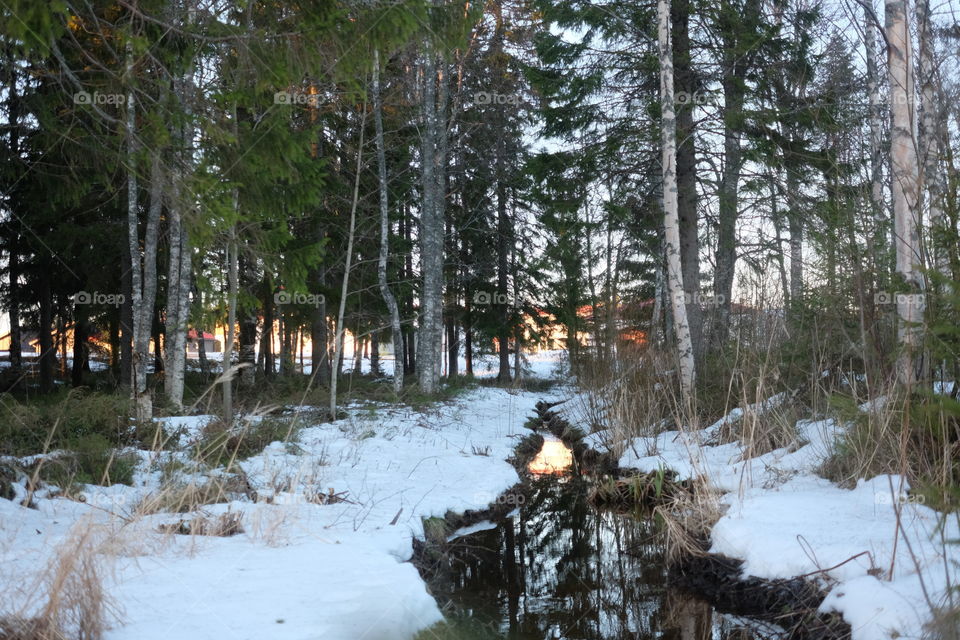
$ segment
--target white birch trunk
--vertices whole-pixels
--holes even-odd
[[[872,12],[864,7],[864,39],[866,63],[866,78],[869,107],[871,190],[870,195],[874,226],[874,232],[870,238],[872,245],[870,254],[875,256],[875,249],[886,245],[882,232],[886,225],[884,206],[883,159],[883,124],[884,110],[880,91],[879,74],[876,40],[876,28]],[[887,265],[884,261],[883,270],[888,269]]]
[[[674,106],[672,50],[671,45],[670,0],[658,0],[658,39],[660,67],[662,120],[662,161],[665,251],[667,264],[667,286],[670,296],[675,335],[677,342],[679,373],[685,408],[688,412],[692,409],[693,386],[695,379],[695,365],[689,325],[686,314],[686,303],[681,271],[677,181],[676,176],[676,122]]]
[[[908,386],[917,382],[923,365],[921,352],[923,335],[921,325],[924,315],[923,280],[919,267],[921,260],[919,236],[919,171],[915,132],[914,95],[911,37],[907,19],[906,0],[886,0],[885,5],[890,87],[893,117],[891,135],[891,155],[893,206],[896,258],[896,270],[908,287],[906,295],[897,295],[898,339],[901,350],[896,366],[897,381]]]
[[[402,392],[404,379],[402,360],[403,345],[401,324],[398,305],[394,296],[388,285],[387,272],[389,249],[389,213],[386,163],[379,75],[380,67],[378,51],[374,51],[373,92],[380,205],[380,248],[378,262],[378,284],[390,316],[392,337],[395,358],[393,380],[394,393],[398,394]]]
[[[137,348],[142,342],[142,325],[139,310],[141,306],[142,290],[142,272],[139,233],[138,182],[136,172],[136,154],[138,150],[138,144],[136,136],[136,110],[134,93],[131,88],[126,95],[126,110],[125,131],[127,146],[127,231],[129,247],[131,283],[131,305],[134,315],[132,325],[132,350],[130,378],[131,384],[131,395],[136,407],[138,421],[146,421],[151,419],[153,411],[145,410],[142,396],[146,391],[146,359]],[[125,50],[126,60],[126,80],[132,83],[133,77],[133,56],[132,43],[127,41]]]
[[[933,40],[929,0],[918,0],[917,13],[920,50],[921,112],[920,121],[920,149],[922,164],[922,179],[923,189],[921,193],[926,199],[926,209],[931,235],[929,254],[934,269],[941,274],[947,275],[949,269],[946,250],[939,246],[943,241],[943,232],[949,229],[949,224],[944,214],[942,198],[945,192],[944,177],[939,168],[940,154],[939,142],[940,122],[940,94],[938,90],[937,69],[933,52]]]

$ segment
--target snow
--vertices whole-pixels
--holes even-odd
[[[743,560],[743,575],[772,579],[805,576],[820,583],[828,593],[820,610],[839,612],[851,626],[854,640],[887,640],[891,638],[921,638],[934,608],[942,605],[952,585],[957,584],[960,549],[947,541],[960,539],[960,521],[923,506],[923,497],[908,493],[909,485],[899,476],[883,476],[861,480],[853,490],[841,488],[817,475],[817,469],[829,455],[844,427],[831,420],[802,420],[796,423],[796,438],[792,445],[753,457],[740,442],[718,443],[718,429],[743,419],[748,412],[759,415],[787,399],[782,394],[745,408],[737,408],[703,430],[671,430],[621,443],[613,442],[606,432],[594,433],[591,441],[622,451],[619,466],[645,472],[666,468],[676,471],[681,479],[699,478],[719,494],[725,512],[712,529],[710,551]],[[877,411],[887,399],[880,397],[861,405],[861,411]]]
[[[103,541],[107,588],[119,611],[106,640],[250,638],[406,639],[442,618],[439,610],[411,562],[413,537],[423,535],[423,518],[486,507],[520,479],[506,459],[526,431],[522,426],[540,400],[560,399],[549,394],[480,387],[421,412],[402,407],[348,408],[348,418],[303,428],[293,447],[277,442],[241,464],[259,500],[204,506],[199,513],[132,516],[136,503],[159,486],[160,470],[145,467],[158,456],[145,452],[134,486],[85,487],[84,503],[41,492],[35,499],[37,510],[0,499],[0,584],[6,585],[0,611],[33,611],[42,600],[33,589],[11,587],[35,584],[37,572],[74,530],[95,526]],[[227,511],[242,514],[243,533],[232,537],[186,536],[159,532],[156,526],[202,515],[212,518]],[[166,430],[188,444],[213,416],[160,418]],[[346,500],[323,505],[316,495],[332,491]]]

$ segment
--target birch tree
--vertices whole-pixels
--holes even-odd
[[[919,61],[921,109],[920,112],[919,145],[922,168],[922,184],[924,188],[921,194],[926,196],[926,210],[931,232],[930,256],[934,267],[941,274],[948,274],[947,253],[937,245],[942,241],[942,235],[945,229],[949,229],[949,222],[944,214],[942,197],[945,192],[943,173],[939,169],[940,152],[939,93],[937,89],[937,67],[934,60],[932,26],[929,0],[918,0],[917,13],[920,52]]]
[[[362,162],[367,105],[363,104],[363,116],[359,124],[360,130],[357,154],[356,170],[351,207],[344,271],[342,280],[341,293],[334,338],[334,353],[332,361],[333,367],[330,379],[329,413],[332,421],[336,419],[337,405],[337,388],[341,365],[341,356],[343,352],[344,320],[350,273],[351,272],[356,220],[356,214],[359,198],[359,187]],[[354,350],[358,348],[357,342],[358,336],[354,335]]]
[[[885,227],[884,205],[883,158],[883,121],[884,113],[880,88],[876,38],[877,23],[873,11],[864,6],[864,40],[866,63],[866,79],[869,109],[870,151],[870,175],[871,181],[870,200],[874,226],[874,235],[868,239],[876,247],[884,246],[885,242],[881,232]]]
[[[138,311],[141,305],[142,285],[142,270],[139,239],[139,220],[137,166],[136,156],[139,149],[136,127],[136,98],[132,86],[127,89],[125,126],[127,171],[127,232],[131,294],[130,307],[133,311],[132,336],[133,353],[130,362],[131,395],[136,405],[138,420],[147,420],[151,417],[145,414],[141,396],[146,392],[146,360],[138,349],[142,342],[141,338],[142,328]],[[133,43],[128,40],[125,49],[125,72],[127,83],[133,83]],[[139,387],[142,378],[143,388]]]
[[[681,266],[678,206],[678,193],[676,177],[676,119],[674,107],[673,72],[671,40],[670,0],[658,0],[658,43],[660,66],[661,117],[662,137],[662,165],[665,247],[667,267],[667,287],[670,295],[672,315],[677,344],[681,386],[684,396],[685,409],[689,410],[692,406],[692,397],[695,374],[694,354],[688,321]]]
[[[919,172],[915,131],[913,62],[911,39],[906,7],[907,0],[885,0],[885,7],[890,93],[892,107],[891,160],[894,228],[897,272],[907,287],[906,295],[897,295],[898,339],[901,350],[896,366],[897,381],[908,386],[918,381],[922,362],[922,337],[921,323],[924,315],[923,280],[919,267],[921,263],[918,220]]]
[[[382,101],[379,75],[380,69],[379,52],[374,50],[373,87],[373,109],[374,113],[380,206],[380,246],[378,260],[378,285],[390,317],[393,346],[395,357],[393,380],[394,393],[400,394],[403,388],[404,375],[402,363],[403,346],[399,310],[396,299],[388,286],[387,271],[389,248],[389,212],[386,163],[382,110]]]

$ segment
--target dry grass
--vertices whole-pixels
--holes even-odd
[[[666,556],[669,562],[674,562],[684,557],[705,555],[707,548],[706,542],[714,525],[724,513],[724,507],[719,500],[719,496],[708,489],[703,482],[698,481],[693,484],[693,491],[679,491],[672,494],[669,501],[656,507],[653,513],[664,522],[666,545]]]
[[[26,605],[19,613],[0,618],[0,640],[99,640],[109,625],[117,617],[118,611],[105,590],[104,581],[111,570],[111,554],[105,552],[104,546],[110,539],[103,528],[85,519],[78,522],[55,552],[32,588],[28,588],[27,602],[41,601],[39,606]]]
[[[189,513],[204,506],[244,499],[254,500],[255,494],[244,472],[238,469],[234,474],[210,474],[203,481],[180,482],[175,481],[165,485],[155,492],[144,497],[134,510],[135,515],[140,516],[164,512],[173,513]]]
[[[244,529],[242,525],[243,513],[227,511],[217,516],[202,514],[188,520],[182,519],[174,524],[163,524],[158,527],[159,533],[198,536],[229,537],[243,533]]]

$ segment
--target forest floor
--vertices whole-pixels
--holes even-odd
[[[738,408],[702,430],[670,430],[652,436],[618,440],[610,431],[597,431],[586,438],[591,446],[617,456],[622,473],[673,470],[680,481],[698,479],[716,499],[699,507],[715,510],[708,552],[742,560],[743,575],[769,579],[806,577],[828,593],[819,610],[839,612],[851,627],[854,640],[939,637],[927,627],[940,610],[955,609],[958,569],[960,565],[960,520],[955,513],[946,516],[923,505],[923,496],[910,493],[910,485],[899,475],[883,475],[860,481],[852,488],[842,488],[818,475],[823,464],[833,452],[843,425],[832,419],[796,421],[795,438],[787,445],[761,453],[752,451],[733,435],[744,430],[745,423],[758,422],[788,398],[784,393],[748,407]],[[555,409],[575,425],[597,414],[596,407],[580,396]],[[859,407],[863,412],[879,410],[883,402],[868,402]]]
[[[485,508],[520,478],[506,459],[511,455],[538,400],[562,399],[557,394],[480,386],[425,409],[369,404],[347,407],[347,418],[304,428],[289,443],[275,442],[239,464],[241,472],[231,475],[191,470],[189,450],[213,415],[161,419],[167,432],[177,434],[180,446],[171,451],[140,451],[133,485],[84,486],[68,499],[51,487],[32,493],[33,509],[18,505],[29,489],[24,481],[14,483],[15,500],[0,500],[0,611],[26,621],[50,615],[48,594],[57,592],[64,625],[74,624],[98,597],[108,602],[107,640],[238,638],[406,639],[441,619],[440,611],[411,562],[413,538],[424,534],[424,520],[452,511]],[[231,487],[233,500],[201,505],[180,514],[175,492],[220,482]],[[535,374],[548,375],[555,359],[551,355],[531,362]],[[92,581],[102,582],[102,592],[87,588]]]
[[[132,485],[84,485],[67,496],[53,486],[33,490],[23,478],[13,484],[14,500],[0,500],[0,610],[0,629],[11,620],[54,619],[68,629],[106,610],[104,638],[115,640],[237,638],[405,639],[442,619],[411,559],[414,538],[423,537],[432,517],[486,507],[520,479],[508,461],[539,401],[562,402],[555,410],[573,424],[585,427],[598,421],[584,395],[565,385],[537,393],[478,385],[449,400],[417,408],[367,402],[346,407],[346,417],[332,423],[308,423],[286,442],[276,441],[237,464],[233,471],[192,465],[191,454],[215,416],[169,417],[158,420],[178,444],[170,449],[130,451],[138,457]],[[831,420],[798,421],[794,443],[755,456],[734,437],[737,425],[762,416],[781,400],[776,396],[758,405],[737,409],[703,430],[667,431],[654,436],[620,440],[604,429],[586,436],[592,448],[614,452],[621,468],[642,471],[675,470],[681,478],[702,478],[713,490],[722,515],[712,528],[710,551],[744,560],[744,573],[763,578],[809,577],[830,592],[821,608],[840,612],[853,629],[854,640],[917,638],[955,580],[959,527],[913,499],[899,476],[881,476],[844,489],[816,475],[842,426]],[[558,353],[532,357],[533,374],[545,378],[554,374]],[[19,505],[29,495],[34,509]]]

